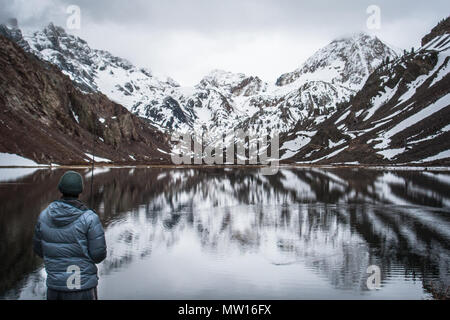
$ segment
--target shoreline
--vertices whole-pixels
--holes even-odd
[[[284,169],[302,168],[305,169],[356,169],[379,170],[393,170],[416,171],[450,171],[450,166],[443,166],[436,165],[432,166],[416,165],[364,165],[338,164],[321,165],[309,164],[282,164],[273,168]],[[100,163],[95,165],[95,168],[115,168],[162,169],[259,169],[266,168],[269,166],[257,165],[181,165],[159,164],[146,164],[130,165],[126,164],[122,165],[116,164]],[[92,169],[92,165],[85,164],[87,165],[49,165],[21,166],[0,166],[0,169],[72,169]]]

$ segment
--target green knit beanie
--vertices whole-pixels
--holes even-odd
[[[61,193],[68,195],[77,196],[83,192],[83,181],[82,177],[79,173],[72,171],[67,171],[62,177],[58,185],[58,188]]]

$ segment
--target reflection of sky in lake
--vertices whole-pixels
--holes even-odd
[[[96,171],[94,205],[105,226],[109,256],[99,267],[100,279],[99,296],[104,299],[230,299],[413,299],[428,298],[449,286],[450,213],[450,173],[337,169],[283,169],[275,176],[262,176],[258,170],[190,169],[113,169]],[[38,259],[32,254],[30,244],[34,222],[41,209],[58,196],[55,189],[62,170],[40,170],[16,179],[17,184],[0,184],[0,205],[2,237],[2,268],[1,289],[6,298],[45,299],[45,274]],[[382,289],[370,292],[366,285],[368,275],[366,271],[369,265],[379,265],[382,271]],[[91,176],[85,171],[86,186]]]

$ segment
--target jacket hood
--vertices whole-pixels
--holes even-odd
[[[65,226],[70,224],[76,220],[84,213],[89,210],[84,204],[77,200],[60,200],[52,203],[49,207],[48,213],[49,217],[54,224],[61,227]]]

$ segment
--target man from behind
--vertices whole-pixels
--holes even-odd
[[[68,171],[62,177],[57,188],[62,194],[62,198],[50,204],[40,215],[36,224],[33,242],[33,248],[36,254],[43,258],[47,276],[47,300],[97,300],[98,270],[96,265],[106,259],[106,245],[104,231],[98,215],[92,210],[86,207],[78,198],[83,191],[83,180],[80,174],[73,171]]]

